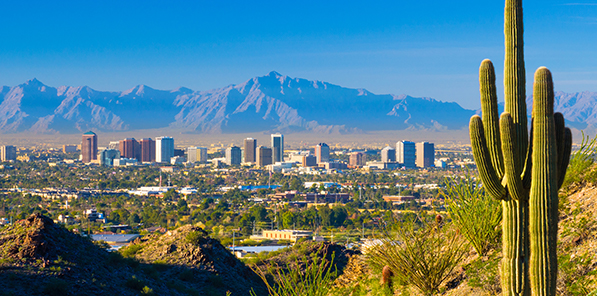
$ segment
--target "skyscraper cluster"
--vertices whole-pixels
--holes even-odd
[[[171,137],[157,137],[155,141],[150,138],[144,138],[138,141],[134,138],[128,138],[118,141],[112,141],[107,148],[99,156],[99,163],[107,165],[113,165],[115,159],[131,160],[135,160],[140,163],[143,162],[165,162],[169,163],[174,154],[174,139]],[[81,146],[81,158],[82,162],[87,163],[93,162],[98,160],[98,136],[94,133],[90,131],[83,134]]]
[[[405,168],[409,168],[422,167],[420,168],[430,167],[434,165],[435,157],[435,151],[433,143],[423,142],[416,143],[408,141],[399,141],[396,145],[396,161],[402,164]]]

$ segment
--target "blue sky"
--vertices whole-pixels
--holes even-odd
[[[239,83],[274,70],[284,75],[328,82],[351,88],[364,88],[376,94],[390,93],[432,97],[444,101],[455,101],[468,108],[478,108],[478,66],[485,57],[494,60],[500,81],[503,68],[503,1],[259,1],[122,1],[2,1],[0,55],[0,85],[17,85],[35,77],[48,85],[86,85],[99,90],[125,90],[141,83],[160,89],[171,89],[182,86],[197,90],[206,90]],[[536,67],[546,66],[553,71],[556,91],[597,91],[597,0],[578,2],[549,0],[539,1],[526,0],[524,4],[526,65],[529,82]],[[527,94],[533,85],[527,82]]]

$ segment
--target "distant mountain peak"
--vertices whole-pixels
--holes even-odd
[[[276,71],[270,71],[272,72],[268,73],[269,74],[265,76],[275,77],[278,78],[284,76],[282,75]]]
[[[40,86],[46,86],[43,83],[36,78],[35,78],[28,80],[24,85],[37,87]]]

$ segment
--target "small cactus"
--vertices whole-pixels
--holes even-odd
[[[381,282],[380,284],[384,287],[386,287],[392,291],[393,285],[392,279],[394,275],[392,271],[388,265],[385,265],[382,270],[382,275]]]

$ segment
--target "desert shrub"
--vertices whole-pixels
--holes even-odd
[[[144,295],[155,295],[155,292],[154,294],[153,289],[149,288],[148,286],[144,286],[141,291],[141,294]]]
[[[586,170],[593,165],[595,160],[595,155],[597,155],[597,134],[592,140],[587,134],[586,136],[583,131],[582,135],[582,139],[580,149],[574,152],[570,157],[570,161],[562,188],[565,188],[574,183],[580,182],[584,177]],[[594,181],[595,177],[590,180]]]
[[[203,238],[203,234],[200,232],[196,231],[192,231],[188,233],[185,238],[186,242],[191,244],[196,245],[200,244],[200,243]]]
[[[155,260],[152,265],[153,265],[154,268],[159,271],[162,272],[166,270],[170,267],[166,261],[162,260]]]
[[[446,179],[446,186],[443,192],[447,206],[448,211],[455,225],[461,233],[471,244],[479,255],[484,256],[489,251],[499,245],[501,229],[500,230],[501,218],[501,205],[499,201],[489,196],[479,184],[471,173],[467,170],[463,179],[457,178],[458,177]]]
[[[465,268],[469,286],[480,288],[491,295],[499,295],[501,292],[501,286],[499,274],[499,264],[501,259],[500,252],[494,251],[485,256],[476,258],[466,265]]]
[[[44,295],[55,296],[53,295],[58,296],[67,295],[69,291],[69,286],[67,282],[61,279],[55,278],[49,280],[47,284],[44,286],[43,291]]]
[[[461,261],[469,247],[451,225],[445,224],[439,219],[425,219],[417,216],[415,219],[407,220],[395,224],[395,235],[387,231],[380,243],[370,248],[367,254],[367,259],[372,266],[379,268],[388,265],[400,282],[411,284],[417,288],[423,295],[433,295],[439,293],[440,286],[447,280],[450,274]]]
[[[142,290],[145,286],[143,282],[140,280],[136,278],[137,277],[133,275],[132,277],[128,279],[125,283],[125,286],[131,289],[138,291],[142,291]]]
[[[190,282],[194,280],[194,275],[193,270],[189,269],[182,271],[178,276],[180,280]]]
[[[260,269],[253,269],[261,278],[265,284],[270,295],[274,296],[301,295],[320,296],[329,295],[333,287],[333,279],[336,277],[337,271],[332,269],[333,266],[334,254],[330,262],[316,256],[312,257],[303,256],[301,260],[296,259],[293,267],[290,262],[286,264],[286,268],[280,268],[276,265],[265,268],[269,270],[275,270],[273,274],[269,274]],[[255,296],[257,295],[252,289],[251,295]],[[296,267],[304,265],[304,269]],[[272,282],[268,281],[268,278],[273,278]]]
[[[129,246],[122,249],[121,253],[123,257],[127,258],[132,257],[136,254],[143,248],[141,245],[133,244]]]

